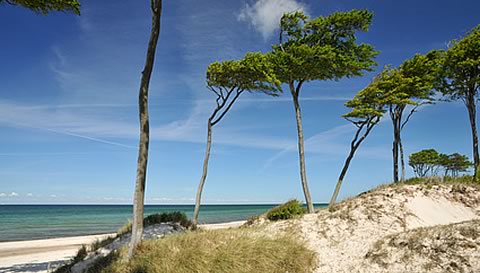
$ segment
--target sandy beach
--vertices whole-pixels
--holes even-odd
[[[115,233],[108,234],[68,237],[49,239],[24,241],[6,242],[0,242],[0,273],[44,273],[48,272],[50,267],[54,267],[73,257],[81,246],[90,244],[100,239],[100,240],[109,236],[114,236]],[[200,225],[200,228],[211,230],[216,229],[239,227],[246,221],[236,221],[232,222]]]

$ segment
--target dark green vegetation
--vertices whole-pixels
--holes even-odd
[[[467,156],[456,153],[450,154],[450,155],[438,153],[435,149],[427,149],[429,150],[424,150],[411,154],[409,158],[409,164],[412,168],[418,177],[424,177],[429,174],[432,176],[438,175],[439,172],[442,168],[444,172],[444,176],[448,176],[449,174],[454,177],[456,177],[463,172],[467,172],[469,168],[473,165],[469,160]]]
[[[136,250],[133,257],[129,262],[118,259],[101,271],[88,271],[92,272],[117,273],[180,273],[203,272],[236,272],[241,273],[260,272],[265,273],[272,272],[312,272],[315,261],[314,253],[295,240],[289,237],[280,237],[274,239],[242,229],[232,229],[228,230],[206,231],[197,231],[179,235],[172,235],[160,240],[142,242]]]
[[[273,46],[272,59],[278,80],[287,86],[292,98],[296,118],[300,174],[301,182],[309,214],[314,212],[313,203],[309,189],[306,171],[303,128],[300,101],[300,95],[303,85],[312,81],[338,80],[345,77],[362,76],[365,71],[371,71],[376,63],[372,59],[378,54],[371,45],[356,42],[356,33],[367,31],[372,20],[373,14],[364,10],[353,10],[349,12],[337,12],[325,17],[322,16],[310,19],[303,12],[296,12],[283,15],[280,22],[279,44]]]
[[[40,13],[45,15],[52,11],[69,11],[75,14],[80,15],[80,3],[76,0],[0,0],[0,4],[6,3],[8,4],[21,6],[29,9],[35,12]]]
[[[302,215],[307,212],[300,201],[296,200],[291,200],[274,208],[273,208],[266,213],[266,218],[273,221],[278,220],[282,220],[291,219],[300,215]]]
[[[480,160],[478,142],[478,137],[476,125],[476,104],[479,97],[480,85],[480,25],[471,30],[465,37],[459,40],[451,41],[451,46],[443,55],[440,72],[440,83],[438,88],[448,100],[461,100],[465,105],[468,111],[472,137],[473,154],[474,164],[474,173],[477,180],[479,172]]]
[[[146,226],[163,223],[177,223],[186,228],[188,228],[192,225],[191,221],[187,218],[186,214],[182,212],[167,212],[165,213],[157,214],[153,214],[146,217],[145,216],[144,223],[143,221],[145,227]]]

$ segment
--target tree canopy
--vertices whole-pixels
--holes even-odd
[[[480,25],[478,25],[469,32],[463,39],[451,41],[450,46],[444,54],[441,71],[443,76],[442,83],[438,88],[445,95],[450,99],[455,100],[459,99],[464,100],[471,90],[475,93],[473,95],[478,97],[478,93],[480,86]]]
[[[0,4],[5,3],[21,6],[25,7],[35,12],[40,13],[45,15],[52,11],[69,11],[75,14],[80,15],[80,3],[76,0],[0,0]]]
[[[273,46],[277,76],[281,82],[288,83],[293,80],[304,82],[315,80],[328,80],[333,79],[337,80],[344,77],[361,76],[365,70],[369,71],[376,64],[373,58],[378,54],[370,44],[357,44],[355,35],[357,31],[367,31],[372,20],[373,14],[365,10],[354,10],[347,12],[337,12],[325,17],[319,16],[308,21],[308,16],[301,12],[285,14],[281,20],[280,44]]]

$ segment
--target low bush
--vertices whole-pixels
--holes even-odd
[[[306,273],[311,272],[315,264],[315,254],[298,241],[290,237],[285,236],[276,238],[272,238],[256,233],[251,229],[232,229],[230,230],[199,231],[169,236],[161,240],[144,241],[136,250],[134,256],[130,261],[120,260],[115,261],[101,272],[106,273],[180,273],[203,272],[244,273],[259,272],[263,273],[286,272]]]
[[[145,226],[162,223],[173,222],[178,223],[183,226],[183,227],[188,228],[192,225],[191,221],[188,219],[185,213],[176,211],[178,212],[170,212],[158,214],[154,214],[147,216],[144,220],[144,224]]]
[[[275,207],[268,211],[266,215],[267,219],[274,221],[277,220],[283,220],[290,219],[303,214],[306,212],[306,208],[304,208],[301,202],[297,200],[294,199],[287,202],[276,207]]]

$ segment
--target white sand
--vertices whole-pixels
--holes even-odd
[[[47,273],[49,267],[61,264],[73,257],[82,245],[88,245],[92,243],[96,240],[105,238],[109,236],[113,236],[116,234],[105,234],[101,235],[81,236],[39,240],[22,241],[10,242],[0,242],[0,273]],[[232,228],[241,226],[246,221],[237,221],[225,223],[200,225],[200,228],[210,230],[226,228]]]
[[[51,265],[62,263],[76,254],[78,250],[83,244],[88,245],[94,242],[98,239],[102,239],[116,234],[104,234],[102,235],[79,236],[50,239],[9,242],[4,242],[0,243],[0,272],[4,273],[35,272],[46,272]]]
[[[307,246],[317,253],[318,264],[315,273],[385,273],[428,272],[421,269],[420,262],[409,264],[417,271],[401,270],[396,271],[389,268],[384,268],[366,258],[368,253],[374,248],[377,242],[381,242],[386,236],[402,234],[420,227],[430,227],[480,219],[480,191],[467,187],[461,192],[457,192],[451,185],[427,187],[415,186],[391,187],[371,192],[341,203],[335,211],[322,210],[315,214],[310,214],[292,222],[284,222],[272,223],[268,230],[271,233],[280,230],[291,230],[291,226],[297,227]],[[403,267],[402,260],[397,259],[393,262]],[[427,271],[430,272],[448,272],[444,271]],[[480,271],[462,271],[466,272],[480,272]],[[462,272],[460,271],[447,271],[451,272]]]

